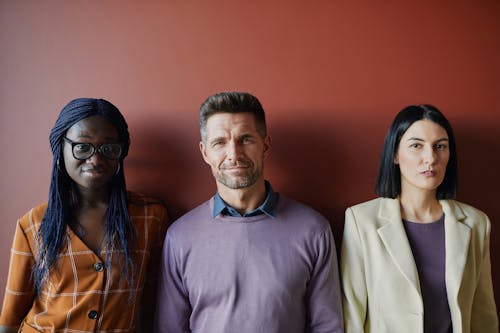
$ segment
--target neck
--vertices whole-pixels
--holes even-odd
[[[78,201],[78,208],[93,208],[102,207],[103,205],[107,207],[109,200],[110,192],[108,188],[104,189],[103,188],[97,189],[84,189],[80,187],[77,187],[76,192],[77,197]]]
[[[241,214],[243,214],[254,210],[264,201],[266,194],[266,190],[264,180],[257,182],[249,187],[240,189],[233,189],[229,188],[222,184],[217,183],[217,189],[219,194],[224,201],[229,205],[235,209]]]
[[[403,190],[399,198],[401,209],[401,215],[403,219],[414,222],[427,223],[435,221],[442,215],[442,208],[436,197],[436,191],[416,192],[409,192]]]

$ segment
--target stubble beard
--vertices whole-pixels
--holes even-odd
[[[231,189],[241,189],[249,187],[255,184],[262,175],[262,168],[255,170],[249,170],[246,174],[235,177],[236,176],[230,176],[219,170],[217,173],[214,173],[214,176],[218,182]]]

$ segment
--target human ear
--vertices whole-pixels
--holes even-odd
[[[199,145],[200,152],[204,160],[207,164],[209,164],[206,153],[205,145],[204,144],[202,140],[201,142],[200,140]]]
[[[271,138],[268,134],[264,139],[264,157],[266,157],[270,154],[271,144]]]

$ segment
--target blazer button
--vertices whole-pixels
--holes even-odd
[[[95,263],[94,266],[95,271],[99,272],[103,271],[103,270],[104,267],[102,263],[98,262],[99,263]]]
[[[92,310],[88,313],[88,317],[91,319],[95,319],[94,320],[98,318],[99,315],[97,311],[93,310]]]

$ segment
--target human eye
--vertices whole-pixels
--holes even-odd
[[[443,151],[447,149],[448,147],[449,146],[445,143],[438,143],[435,145],[435,149],[441,151]]]
[[[249,136],[244,136],[241,138],[241,142],[244,144],[250,144],[255,142],[255,139],[251,136],[247,135]]]
[[[216,139],[218,140],[213,140],[210,144],[210,146],[215,148],[223,146],[224,142],[222,139]]]
[[[92,145],[87,143],[76,143],[73,148],[74,151],[80,153],[86,153],[91,151],[92,149]]]
[[[117,158],[120,156],[121,152],[121,145],[119,144],[106,144],[101,146],[100,150],[102,153],[104,155],[110,158]]]
[[[410,143],[409,148],[413,149],[417,149],[421,147],[421,144],[418,142],[412,142],[414,143]]]

